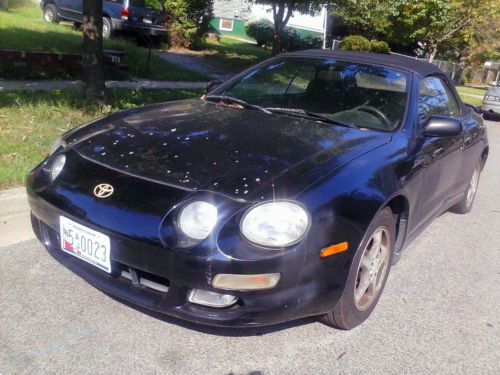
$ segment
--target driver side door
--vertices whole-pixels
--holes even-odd
[[[425,137],[418,158],[423,167],[422,187],[420,191],[416,215],[420,219],[419,224],[423,223],[438,210],[442,207],[444,203],[454,195],[463,160],[463,155],[461,151],[464,141],[463,131],[459,136],[435,137]],[[427,120],[433,115],[439,115],[451,117],[458,119],[460,115],[460,106],[454,95],[448,86],[447,80],[443,77],[437,76],[429,76],[422,79],[420,83],[418,105],[418,125],[420,134],[422,134],[423,128]]]

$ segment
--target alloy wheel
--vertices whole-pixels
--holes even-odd
[[[472,203],[476,193],[478,185],[479,179],[479,167],[476,167],[470,182],[469,188],[467,192],[467,196],[466,203],[467,207],[470,207]]]
[[[366,311],[372,305],[380,291],[389,267],[390,251],[390,236],[386,227],[381,226],[377,228],[368,242],[364,250],[358,266],[357,276],[354,291],[354,299],[356,307],[359,311]]]

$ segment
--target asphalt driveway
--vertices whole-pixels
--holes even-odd
[[[458,374],[500,374],[500,170],[500,123],[488,123],[491,147],[490,157],[481,179],[474,209],[469,215],[444,214],[433,223],[409,248],[389,277],[388,284],[375,312],[365,324],[350,332],[332,329],[310,318],[271,327],[237,330],[204,327],[148,313],[124,304],[95,289],[57,263],[36,241],[30,240],[0,248],[0,374],[133,374]]]

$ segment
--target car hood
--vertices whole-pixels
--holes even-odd
[[[311,120],[230,107],[200,100],[187,100],[148,106],[115,114],[78,129],[64,137],[69,146],[82,156],[93,161],[125,173],[188,190],[209,190],[240,200],[249,201],[266,198],[277,191],[288,197],[293,196],[318,179],[333,171],[336,167],[389,141],[390,133],[349,128]]]

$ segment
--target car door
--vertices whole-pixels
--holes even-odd
[[[443,206],[444,202],[453,197],[457,189],[457,185],[463,161],[463,153],[464,133],[457,136],[439,137],[425,137],[419,153],[419,161],[423,167],[422,188],[419,195],[416,215],[419,219],[419,225]],[[420,82],[418,104],[418,126],[420,135],[427,120],[433,115],[449,116],[459,119],[461,115],[460,105],[448,85],[445,77],[434,75],[423,78]]]
[[[67,19],[78,22],[82,22],[83,18],[83,0],[59,0],[59,11],[62,16]]]

